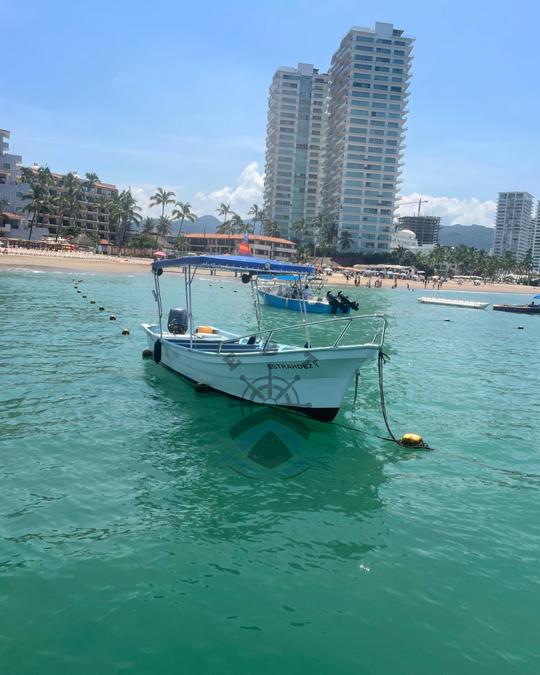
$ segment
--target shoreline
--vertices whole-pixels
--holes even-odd
[[[56,272],[69,272],[85,274],[106,274],[119,275],[148,274],[152,260],[136,258],[114,258],[102,255],[89,254],[84,256],[70,255],[23,254],[11,253],[0,255],[0,270],[15,269]],[[537,287],[498,283],[491,283],[475,286],[471,283],[446,282],[440,289],[434,288],[429,282],[425,288],[421,281],[408,281],[404,279],[397,282],[397,290],[407,290],[408,283],[410,291],[421,292],[426,295],[448,291],[464,293],[502,293],[532,295],[540,292]],[[355,288],[366,289],[367,278],[361,276],[361,286],[355,287],[353,280],[347,281],[341,273],[336,273],[324,277],[325,287]],[[382,289],[392,289],[394,283],[393,279],[382,279]],[[219,270],[217,276],[232,277],[235,273]],[[202,274],[209,274],[205,269]]]

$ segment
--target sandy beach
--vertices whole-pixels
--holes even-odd
[[[149,274],[152,260],[140,258],[112,257],[87,253],[59,253],[30,251],[20,250],[0,255],[0,268],[66,271],[95,274]],[[478,292],[497,293],[517,293],[530,295],[540,292],[538,288],[511,284],[483,284],[477,287],[470,282],[459,283],[451,281],[444,283],[441,290],[474,293]],[[437,292],[437,286],[429,282],[425,288],[422,282],[398,280],[397,285],[397,290],[411,289],[415,291],[421,291],[427,295]],[[336,273],[325,277],[326,287],[334,286],[355,288],[353,280],[347,281],[342,273]],[[390,279],[382,279],[382,287],[388,289],[392,288],[394,281]],[[218,271],[218,276],[232,276],[233,272]],[[361,288],[365,288],[368,280],[361,276]],[[202,272],[204,274],[208,274],[207,270]]]

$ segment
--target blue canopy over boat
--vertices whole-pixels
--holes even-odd
[[[538,295],[533,296],[533,300],[538,299],[540,299],[540,294],[536,294]]]
[[[280,273],[313,274],[315,269],[312,266],[295,264],[270,259],[250,256],[216,255],[202,255],[200,256],[185,256],[180,258],[157,260],[152,263],[152,270],[155,271],[171,267],[201,267],[217,269],[227,269],[235,271],[249,272]]]

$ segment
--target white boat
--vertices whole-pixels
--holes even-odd
[[[431,297],[420,297],[417,301],[426,304],[433,304],[447,306],[459,307],[477,309],[484,309],[489,306],[490,303],[465,300]]]
[[[159,319],[157,323],[143,325],[154,360],[174,372],[193,382],[202,390],[213,390],[252,402],[289,408],[323,421],[331,421],[339,410],[348,389],[359,368],[368,361],[376,361],[382,349],[387,322],[381,314],[327,319],[309,322],[305,318],[301,324],[261,330],[259,298],[256,288],[256,276],[258,272],[305,274],[313,271],[310,267],[248,256],[212,256],[208,255],[156,261],[152,265],[155,283],[154,296],[157,302]],[[193,319],[191,294],[194,275],[198,268],[228,269],[242,273],[242,282],[252,282],[257,328],[242,336],[211,325],[196,325]],[[163,328],[163,315],[159,279],[164,270],[171,267],[183,267],[187,308],[170,310],[166,329]],[[370,330],[368,339],[361,343],[346,344],[347,337],[360,323]],[[330,328],[336,334],[327,345],[313,346],[313,338],[320,339],[321,329]],[[286,336],[286,344],[278,339]]]

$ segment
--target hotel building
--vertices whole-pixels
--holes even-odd
[[[502,256],[505,252],[510,251],[518,261],[522,261],[533,246],[534,225],[532,216],[533,206],[533,196],[527,192],[500,192],[498,199],[495,226],[495,233],[493,249],[493,255]]]
[[[0,129],[0,199],[8,205],[2,209],[5,213],[0,221],[0,234],[16,238],[27,238],[29,234],[29,220],[31,216],[22,210],[28,201],[25,197],[31,190],[29,183],[21,183],[21,156],[8,153],[10,132]],[[110,224],[110,217],[108,199],[117,195],[118,191],[115,185],[97,182],[92,185],[86,179],[81,179],[76,216],[71,217],[66,213],[62,219],[62,226],[76,225],[81,232],[100,239],[115,239],[115,226]],[[32,235],[32,239],[39,239],[44,235],[57,235],[60,224],[60,213],[54,208],[38,215]],[[50,198],[54,198],[62,189],[62,174],[52,173],[54,183],[49,189]],[[33,170],[37,172],[38,166],[34,165]]]
[[[24,214],[18,213],[26,203],[23,197],[28,186],[20,185],[20,169],[22,160],[21,156],[8,153],[10,132],[6,130],[0,129],[0,199],[3,214],[0,220],[0,234],[16,236],[25,218]]]
[[[196,253],[233,254],[237,252],[240,244],[244,238],[242,234],[198,233],[189,233],[184,235],[186,248],[190,252]],[[275,259],[290,259],[296,256],[296,245],[292,241],[282,238],[250,234],[249,239],[250,250],[253,255]]]
[[[313,65],[300,63],[296,68],[280,67],[275,74],[270,88],[266,147],[264,209],[267,218],[278,224],[282,235],[289,237],[294,236],[293,225],[303,218],[309,224],[321,209],[322,159],[325,140],[325,109],[328,87],[328,76],[319,72]]]
[[[68,213],[60,214],[57,208],[45,213],[39,214],[37,223],[38,227],[47,228],[49,235],[56,236],[60,227],[67,227],[71,225],[77,227],[80,233],[88,235],[94,239],[112,241],[116,240],[116,225],[110,223],[110,207],[108,200],[117,195],[118,191],[115,185],[98,182],[91,184],[86,179],[81,179],[80,191],[78,196],[76,213],[73,217]],[[63,174],[52,173],[54,184],[48,189],[52,199],[63,191],[62,182]]]
[[[338,225],[338,233],[349,231],[352,241],[352,250],[378,252],[389,250],[396,196],[400,180],[411,67],[413,38],[404,36],[404,32],[390,24],[377,22],[373,29],[354,27],[347,33],[333,57],[329,74],[328,128],[325,155],[323,197],[324,214],[329,221]]]

